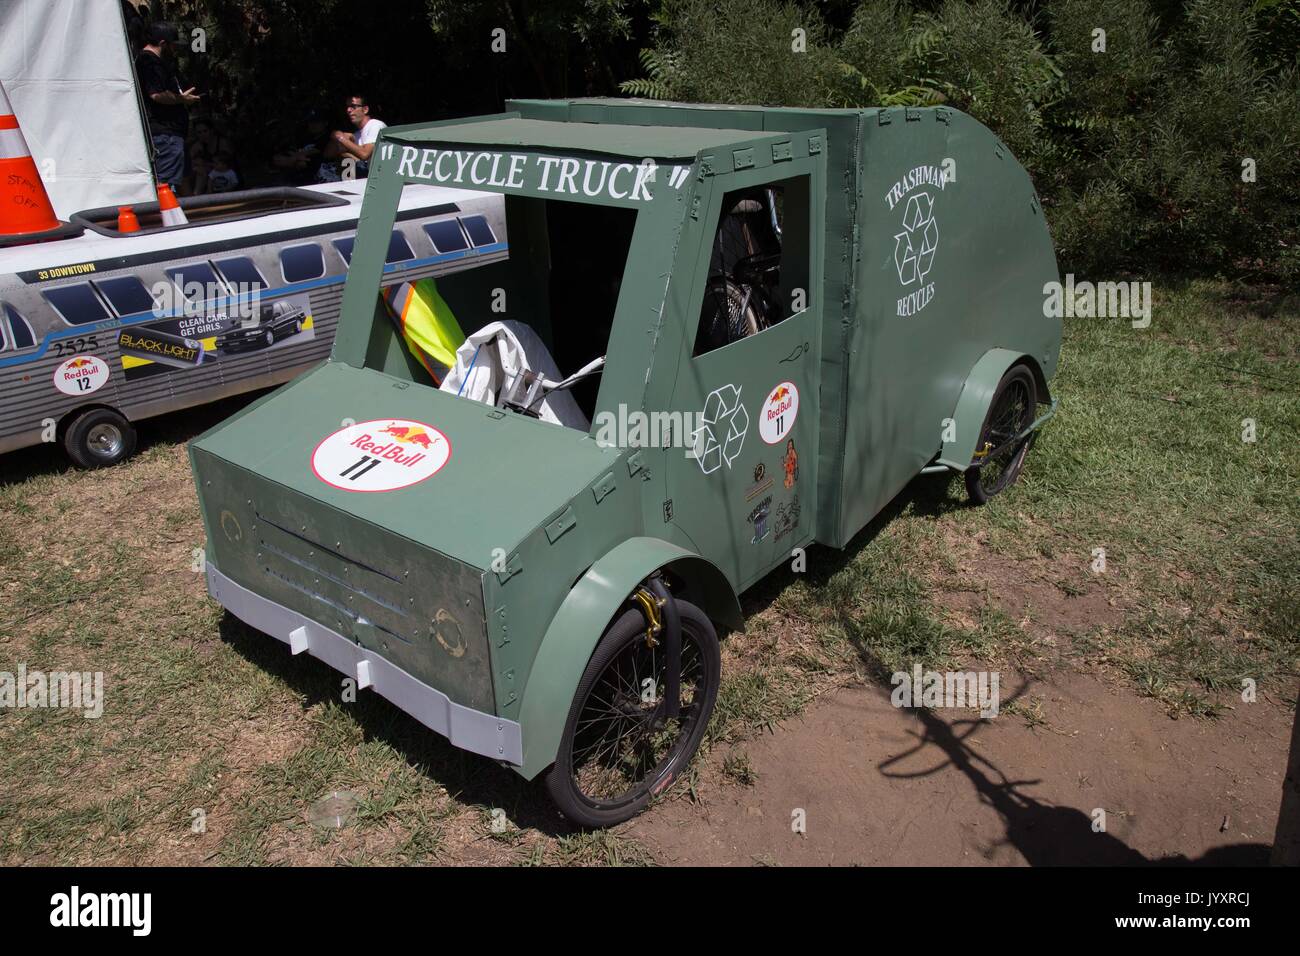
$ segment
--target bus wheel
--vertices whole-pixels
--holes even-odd
[[[1016,481],[1034,436],[1030,435],[1019,443],[1011,444],[1011,440],[1034,421],[1037,403],[1036,388],[1032,373],[1023,365],[1016,365],[1005,374],[998,386],[982,428],[976,454],[988,456],[976,467],[972,467],[964,473],[971,502],[981,505]]]
[[[136,445],[136,430],[123,416],[112,410],[103,408],[96,408],[82,412],[73,419],[63,435],[63,447],[70,459],[79,467],[89,469],[109,466],[117,463],[132,455]]]
[[[701,610],[682,599],[675,599],[682,627],[678,716],[665,718],[667,659],[664,643],[648,640],[646,619],[636,607],[621,614],[604,634],[579,682],[567,720],[556,762],[546,776],[546,788],[562,813],[575,824],[590,828],[608,827],[631,818],[672,784],[686,767],[701,742],[717,696],[721,667],[719,645],[715,629]]]

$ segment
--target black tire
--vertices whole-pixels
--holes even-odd
[[[109,409],[98,408],[85,411],[74,417],[64,432],[63,447],[69,458],[79,467],[89,469],[111,466],[128,458],[135,451],[137,436],[134,428],[121,414]]]
[[[654,673],[658,697],[663,689],[664,660],[662,635],[657,649],[646,644],[646,620],[636,607],[625,611],[609,627],[592,656],[575,692],[555,763],[546,776],[546,787],[560,811],[572,822],[586,828],[604,828],[630,819],[671,786],[692,759],[703,737],[717,697],[721,667],[719,645],[715,629],[699,607],[676,598],[682,629],[681,717],[674,722],[653,721],[657,706],[627,692]]]
[[[1032,373],[1025,365],[1016,365],[1004,375],[997,388],[982,427],[977,447],[977,460],[981,451],[996,450],[1035,421],[1037,401],[1036,386]],[[982,505],[1012,485],[1018,478],[1034,436],[1032,434],[1019,443],[984,461],[980,467],[971,467],[965,473],[966,485],[971,501],[977,505]]]
[[[264,340],[267,347],[272,346],[276,340],[275,335],[273,330],[268,330],[264,336]]]

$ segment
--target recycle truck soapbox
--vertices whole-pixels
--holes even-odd
[[[1027,174],[993,133],[955,109],[812,110],[702,106],[629,100],[511,101],[505,114],[385,130],[372,165],[331,359],[196,439],[190,449],[207,532],[206,575],[211,596],[249,625],[325,662],[463,748],[545,781],[561,812],[582,826],[611,825],[635,814],[680,776],[703,736],[720,686],[719,629],[743,627],[738,594],[813,542],[841,548],[920,472],[959,471],[978,504],[1015,482],[1036,430],[1056,408],[1047,386],[1057,367],[1062,325],[1042,310],[1044,284],[1060,279],[1043,212]],[[433,279],[399,293],[425,303],[423,326],[380,291],[385,255],[404,187],[428,183],[504,195],[505,221],[496,238],[508,255],[480,256],[472,246]]]

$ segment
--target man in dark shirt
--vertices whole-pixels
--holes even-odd
[[[136,70],[144,98],[155,155],[154,160],[156,176],[159,183],[169,183],[174,190],[179,189],[184,174],[185,156],[185,137],[188,131],[188,107],[201,99],[192,88],[182,90],[176,70],[172,45],[179,38],[175,27],[165,22],[157,22],[149,28],[146,43],[136,61]]]

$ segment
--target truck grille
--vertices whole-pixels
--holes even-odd
[[[225,576],[265,598],[299,613],[377,653],[460,704],[490,713],[495,711],[480,571],[422,545],[196,449],[194,463],[208,534],[208,557]]]

